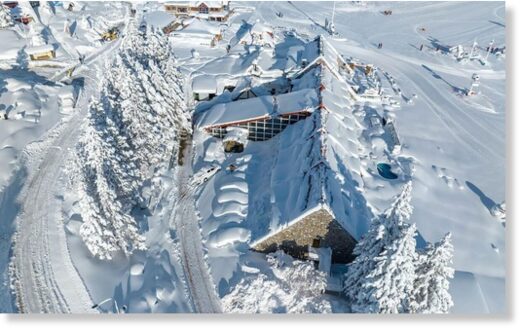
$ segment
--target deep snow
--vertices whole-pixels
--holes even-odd
[[[99,43],[99,34],[112,25],[122,25],[123,4],[94,2],[80,5],[73,13],[58,7],[55,13],[43,6],[34,15],[36,20],[30,29],[21,25],[0,32],[0,38],[7,41],[0,46],[0,115],[8,111],[10,119],[0,121],[0,311],[9,312],[17,310],[9,288],[8,267],[13,237],[28,244],[13,254],[26,257],[17,274],[28,292],[27,311],[92,311],[90,304],[113,298],[98,310],[115,313],[117,307],[133,312],[239,311],[232,302],[236,297],[255,296],[267,282],[272,290],[262,293],[261,308],[243,307],[248,311],[272,312],[292,310],[293,297],[283,287],[285,278],[275,271],[264,255],[249,251],[250,244],[267,233],[275,231],[293,210],[294,200],[286,199],[288,191],[301,189],[298,167],[306,168],[296,149],[307,122],[298,122],[267,142],[249,142],[242,154],[224,154],[221,141],[196,129],[185,169],[164,174],[162,178],[164,188],[153,214],[140,215],[149,251],[137,253],[128,258],[118,254],[109,262],[93,259],[78,235],[80,219],[74,187],[74,164],[64,132],[72,133],[84,109],[74,109],[73,121],[68,124],[70,107],[60,107],[60,96],[71,93],[60,81],[69,67],[77,65],[79,53],[92,57],[84,66],[77,69],[77,77],[88,76],[96,81],[101,66],[95,62],[116,49]],[[200,114],[214,106],[222,110],[210,122],[241,115],[239,106],[232,115],[219,102],[230,102],[238,93],[223,91],[225,84],[239,80],[239,86],[252,86],[263,96],[269,92],[257,86],[262,84],[285,85],[277,77],[294,69],[313,54],[304,46],[320,33],[342,56],[375,66],[388,99],[383,105],[367,101],[350,105],[353,118],[331,117],[331,132],[359,120],[363,137],[360,143],[351,135],[348,149],[343,148],[345,135],[329,135],[333,172],[344,188],[354,181],[347,176],[352,167],[359,167],[364,179],[363,195],[374,214],[385,209],[408,175],[414,179],[412,220],[425,241],[435,242],[451,231],[454,246],[453,313],[505,313],[506,259],[505,222],[492,215],[495,205],[505,201],[505,88],[506,68],[504,56],[490,54],[487,66],[477,61],[459,62],[446,50],[461,43],[468,50],[476,39],[482,58],[491,39],[498,48],[505,45],[505,2],[491,2],[394,2],[388,3],[342,2],[336,3],[335,36],[329,36],[323,24],[331,15],[333,2],[232,2],[235,11],[227,25],[198,22],[169,36],[180,68],[186,77],[185,94],[190,99],[193,78],[214,77],[219,96],[210,102],[187,105]],[[57,49],[56,68],[30,66],[20,54],[21,47],[38,46],[51,43]],[[402,145],[399,157],[387,153],[389,137],[373,138],[380,133],[370,117],[386,114],[393,119]],[[347,312],[348,308],[340,297],[320,295],[312,299],[320,302],[313,311]],[[392,181],[377,176],[377,163],[390,163],[400,179]],[[480,95],[468,97],[461,95],[470,85],[473,72],[480,75]],[[179,199],[178,180],[193,172],[193,180]],[[139,19],[143,7],[149,12],[163,9],[159,2],[137,5]],[[30,212],[46,222],[27,230]],[[210,48],[212,35],[222,28],[223,41]],[[267,101],[262,109],[242,100],[261,115],[273,110]],[[39,264],[43,277],[36,277],[26,270]],[[32,208],[33,199],[38,206],[47,201],[57,209]],[[355,75],[351,82],[367,87],[370,83]],[[361,150],[346,164],[344,160],[358,146]],[[44,238],[32,246],[30,232]],[[148,21],[158,16],[162,27],[167,15],[148,15]],[[331,106],[346,105],[332,94]],[[40,194],[33,187],[56,185]],[[43,280],[49,290],[31,289],[32,283],[38,288]],[[264,45],[252,33],[263,34]],[[49,300],[47,305],[36,302],[40,297]],[[387,17],[380,12],[390,9],[394,12]],[[77,97],[81,85],[77,85],[72,94]],[[315,106],[311,96],[306,100],[305,104]],[[184,218],[171,219],[173,213]]]

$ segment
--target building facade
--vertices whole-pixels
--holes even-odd
[[[165,3],[164,7],[166,11],[177,16],[192,16],[206,19],[210,21],[216,21],[220,22],[227,21],[230,13],[229,8],[229,1],[179,1],[177,2],[169,2]]]
[[[336,221],[331,212],[324,208],[320,207],[290,224],[281,230],[253,244],[252,248],[256,251],[266,253],[270,253],[280,249],[296,258],[307,259],[308,255],[309,247],[316,248],[330,248],[332,251],[332,263],[347,263],[353,260],[352,252],[356,244],[356,240]]]

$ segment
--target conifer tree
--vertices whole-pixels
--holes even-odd
[[[453,255],[453,246],[451,242],[451,235],[449,232],[441,241],[428,247],[424,253],[421,253],[417,261],[416,270],[416,277],[414,283],[414,291],[413,300],[411,306],[411,312],[416,313],[424,313],[428,314],[437,313],[447,313],[453,305],[453,301],[449,292],[449,280],[454,276],[454,270],[451,266]]]
[[[367,233],[360,241],[353,251],[357,256],[347,271],[345,283],[345,293],[353,311],[361,313],[402,313],[409,311],[410,298],[412,293],[415,274],[414,263],[417,257],[415,250],[415,240],[416,230],[415,225],[410,225],[406,222],[410,217],[413,210],[410,204],[412,186],[410,181],[404,186],[402,191],[396,198],[391,206],[380,216],[373,221]]]
[[[147,199],[144,193],[146,183],[150,181],[160,168],[164,168],[171,156],[177,152],[176,142],[181,130],[190,130],[182,91],[183,79],[175,64],[173,53],[166,37],[159,31],[150,30],[143,34],[133,26],[123,42],[120,50],[106,68],[99,100],[91,104],[86,134],[79,144],[79,157],[82,162],[84,190],[86,191],[84,221],[80,233],[91,252],[101,258],[110,258],[114,251],[122,251],[126,254],[131,254],[135,249],[145,249],[145,241],[131,213],[136,206],[147,207]]]

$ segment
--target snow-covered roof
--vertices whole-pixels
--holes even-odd
[[[162,29],[172,23],[176,18],[172,15],[164,11],[152,11],[154,12],[149,12],[144,15],[143,19],[147,24],[147,25],[151,26],[155,28]]]
[[[296,86],[309,84],[315,77],[320,85],[321,111],[314,111],[311,116],[288,127],[280,133],[279,146],[271,182],[276,217],[272,219],[270,224],[252,233],[253,244],[259,243],[304,218],[305,214],[321,208],[328,210],[341,225],[357,240],[366,232],[371,218],[371,211],[359,189],[361,185],[361,164],[359,158],[361,127],[352,112],[352,102],[349,92],[349,86],[345,81],[340,79],[325,66],[321,65],[315,67],[301,78],[304,82],[299,82]]]
[[[298,112],[305,110],[312,110],[319,105],[319,101],[318,96],[316,89],[310,88],[292,92],[287,94],[278,95],[275,97],[277,104],[277,108],[276,112],[280,114],[288,114]]]
[[[217,82],[214,76],[211,76],[202,75],[195,77],[192,82],[192,92],[197,93],[216,93],[217,89]]]
[[[303,215],[318,209],[327,209],[354,239],[358,239],[365,233],[372,217],[371,209],[360,191],[362,185],[360,151],[364,149],[359,139],[362,134],[362,126],[353,113],[354,96],[351,86],[340,74],[336,56],[337,52],[320,37],[308,44],[303,50],[311,63],[291,80],[292,91],[285,94],[260,96],[232,102],[218,104],[199,114],[195,121],[196,127],[204,128],[221,127],[303,111],[311,113],[309,117],[286,127],[279,135],[276,160],[274,164],[270,181],[274,216],[269,224],[253,229],[251,238],[256,244],[302,219]],[[256,214],[249,214],[248,217],[255,218]],[[249,212],[254,213],[257,209],[251,208]]]
[[[304,51],[303,49],[301,59],[307,60],[308,64],[305,69],[300,72],[300,75],[307,71],[311,69],[317,62],[321,63],[329,68],[332,73],[338,75],[339,69],[339,62],[344,62],[343,58],[335,49],[323,36],[320,35],[311,42],[306,45]]]
[[[312,111],[319,103],[318,96],[316,90],[311,88],[275,96],[267,95],[226,103],[218,104],[202,113],[195,123],[197,127],[207,128],[217,126],[223,126],[241,122],[250,121],[287,114],[305,111]]]
[[[228,0],[225,0],[221,1],[169,1],[165,3],[165,5],[186,6],[197,7],[199,6],[203,3],[210,8],[219,8],[223,6],[228,4],[229,2]]]
[[[268,117],[273,108],[272,97],[270,96],[263,96],[255,98],[235,101],[234,102],[217,104],[203,113],[198,119],[196,125],[203,128],[214,126],[222,126],[233,123],[260,119]]]
[[[196,18],[192,18],[194,19],[186,20],[182,24],[189,24],[184,28],[178,32],[185,34],[210,35],[214,36],[215,35],[220,34],[220,28],[217,26],[205,20],[203,20]]]
[[[32,55],[44,53],[54,51],[54,47],[51,45],[47,45],[49,44],[45,45],[30,47],[25,48],[25,52],[29,55]]]

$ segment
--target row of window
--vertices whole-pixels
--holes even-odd
[[[309,116],[307,113],[299,113],[290,115],[249,122],[241,124],[233,125],[231,126],[249,129],[248,139],[254,141],[264,141],[273,137],[282,131],[288,126]],[[217,138],[224,138],[226,134],[226,127],[215,127],[210,130],[211,135]]]

